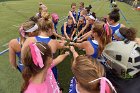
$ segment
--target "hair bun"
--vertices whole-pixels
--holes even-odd
[[[50,14],[46,12],[42,12],[41,16],[42,16],[43,19],[47,21],[48,20],[50,19]]]
[[[89,5],[89,9],[93,8],[91,7],[93,6]]]

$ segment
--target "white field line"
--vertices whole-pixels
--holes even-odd
[[[70,5],[58,4],[46,4],[48,5],[52,5],[59,6],[63,5],[64,6],[68,6]],[[10,49],[8,48],[6,49],[1,52],[0,51],[0,55],[1,55],[8,51]],[[60,18],[64,18],[60,20],[58,21],[60,22],[66,19],[67,17],[68,16],[64,16]],[[18,12],[31,13],[26,11],[21,10],[16,11]],[[7,4],[7,3],[4,2],[1,2],[0,4],[4,5],[3,6]],[[18,23],[17,25],[12,25],[17,28],[20,26]],[[3,47],[9,45],[7,44],[9,43],[5,43],[5,44],[1,46]],[[18,4],[16,3],[8,3],[9,4]]]
[[[68,16],[63,16],[63,19],[59,20],[59,22],[60,22],[66,19],[67,17]],[[12,25],[17,28],[20,26],[18,23],[17,25]]]
[[[0,51],[0,55],[1,55],[9,50],[9,49],[10,48],[6,49],[1,52]],[[60,22],[66,19],[67,17],[68,16],[64,16],[62,17],[64,18],[59,21]],[[1,46],[3,47],[8,46],[8,43],[6,43]],[[19,27],[19,23],[18,25],[13,25],[13,26],[18,28]]]
[[[25,13],[32,13],[30,11],[20,10],[16,11],[18,12]]]
[[[5,52],[9,51],[9,48],[6,49],[1,52],[0,51],[0,55],[4,54]]]
[[[66,16],[62,19],[58,21],[60,22],[68,18],[68,16]]]
[[[9,43],[5,43],[7,44],[2,45],[3,47],[8,46]]]
[[[18,28],[20,26],[18,25],[13,25],[13,26]]]

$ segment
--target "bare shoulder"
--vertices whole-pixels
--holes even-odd
[[[90,42],[87,41],[83,41],[82,44],[88,44]]]
[[[94,52],[94,48],[92,48],[92,46],[89,41],[85,41],[84,43],[83,41],[84,48],[85,46],[86,54],[88,55],[92,55]]]
[[[31,43],[35,43],[36,41],[35,37],[28,37],[25,41],[22,47],[21,52],[21,54],[22,58],[24,54],[24,50],[25,51],[27,46]]]
[[[59,41],[51,39],[51,41],[47,44],[53,44],[57,45],[59,42]]]
[[[14,39],[10,40],[9,44],[18,43],[18,40],[17,39]]]
[[[35,40],[35,37],[29,37],[26,39],[31,40]]]
[[[22,48],[26,47],[27,46],[31,43],[35,43],[36,41],[35,37],[28,37],[25,41]]]
[[[72,13],[70,10],[69,13]]]
[[[34,42],[32,43],[36,42],[36,41],[35,37],[28,37],[25,41],[25,43],[29,42],[27,43],[31,43]]]
[[[67,22],[64,22],[64,25],[67,26]]]
[[[14,46],[19,44],[17,39],[12,39],[11,41],[10,39],[9,46]]]
[[[21,46],[17,39],[12,39],[9,43],[9,50],[11,50],[17,52],[21,50]]]
[[[135,38],[135,42],[137,42],[140,46],[140,38]]]
[[[87,19],[86,21],[86,25],[84,26],[88,26],[89,25],[89,21]]]
[[[85,46],[85,48],[89,46],[90,43],[87,41],[85,41],[81,43],[84,48]]]
[[[121,27],[127,27],[123,24],[121,24]]]

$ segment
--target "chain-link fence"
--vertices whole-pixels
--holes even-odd
[[[140,0],[117,0],[123,2],[124,2],[136,8],[136,7],[140,6]]]

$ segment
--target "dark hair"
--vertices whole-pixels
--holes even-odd
[[[123,27],[119,29],[119,33],[120,32],[122,36],[124,36],[127,40],[134,41],[136,37],[136,31],[137,33],[136,29],[131,27],[132,28],[129,28]]]
[[[118,22],[120,19],[119,8],[114,8],[110,14],[109,12],[109,19],[114,20],[114,22]]]
[[[84,2],[80,2],[80,3],[84,8]]]
[[[88,14],[89,13],[91,8],[93,7],[90,5],[87,7],[84,8],[87,10]]]
[[[76,3],[72,3],[71,6],[72,9],[72,6],[76,6]]]
[[[94,12],[93,11],[91,15],[96,19],[97,17],[96,18],[96,13]]]
[[[29,46],[26,47],[26,52],[25,50],[23,56],[22,61],[24,65],[24,70],[23,68],[22,76],[24,80],[24,82],[21,89],[21,93],[25,93],[24,92],[27,88],[29,84],[29,81],[32,76],[34,76],[42,71],[47,65],[46,60],[48,60],[49,57],[52,57],[52,53],[50,48],[47,44],[39,42],[37,43],[36,44],[36,45],[39,49],[44,55],[41,54],[43,60],[44,66],[45,67],[41,68],[40,67],[35,65],[32,58],[31,54],[30,50],[31,51]],[[42,47],[43,46],[45,47]]]

